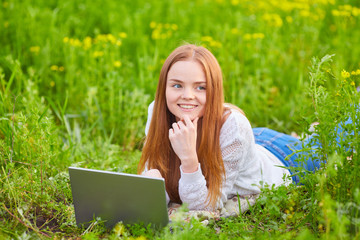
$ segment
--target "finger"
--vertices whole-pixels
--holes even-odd
[[[178,123],[174,122],[172,125],[174,132],[175,133],[179,131],[180,130],[179,127]]]
[[[177,123],[180,130],[185,128],[186,126],[183,121],[180,121]]]
[[[169,137],[173,135],[174,133],[174,131],[171,127],[169,130]]]
[[[184,118],[184,119],[186,126],[192,126],[193,125],[191,120],[189,116],[185,115]]]

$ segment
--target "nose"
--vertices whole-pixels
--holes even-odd
[[[194,94],[191,88],[184,88],[183,94],[182,97],[184,99],[192,99],[194,98]]]

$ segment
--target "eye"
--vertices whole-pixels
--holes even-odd
[[[177,88],[181,88],[181,85],[179,84],[173,84],[172,87]]]
[[[206,90],[206,87],[204,86],[197,86],[196,89],[199,90]]]

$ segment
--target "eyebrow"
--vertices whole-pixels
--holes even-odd
[[[184,81],[176,79],[168,79],[168,81],[177,82],[181,83],[184,82]],[[206,81],[197,81],[193,83],[198,84],[206,83]]]

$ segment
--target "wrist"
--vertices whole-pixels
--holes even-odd
[[[188,161],[190,162],[182,161],[181,163],[181,167],[180,165],[182,172],[187,173],[192,173],[197,171],[198,169],[199,163],[197,159],[195,160],[197,161]]]

